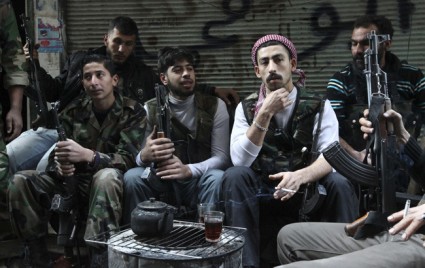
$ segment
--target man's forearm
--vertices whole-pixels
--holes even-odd
[[[17,85],[16,86],[12,86],[8,89],[10,101],[11,109],[12,110],[22,111],[22,106],[23,94],[24,90],[23,86]]]
[[[332,168],[329,163],[328,163],[324,157],[320,156],[319,158],[310,165],[302,169],[295,171],[301,175],[303,179],[303,184],[304,184],[317,181],[329,174],[331,171],[332,173]]]

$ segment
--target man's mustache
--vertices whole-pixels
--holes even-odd
[[[266,81],[268,82],[272,80],[278,80],[276,79],[282,80],[282,76],[278,74],[272,73],[267,77]]]

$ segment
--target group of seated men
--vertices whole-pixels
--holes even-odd
[[[242,263],[244,267],[260,267],[260,215],[267,206],[267,212],[291,222],[297,221],[304,202],[301,192],[306,190],[305,185],[315,185],[318,181],[326,190],[326,198],[316,213],[307,216],[316,221],[348,223],[359,217],[359,200],[356,186],[348,179],[336,172],[320,153],[334,142],[339,141],[347,151],[360,159],[361,134],[358,107],[366,108],[363,55],[366,47],[367,34],[374,29],[379,34],[392,34],[392,24],[382,16],[364,16],[356,21],[351,39],[353,61],[331,78],[326,99],[304,88],[305,73],[297,67],[297,50],[287,37],[277,34],[264,35],[253,44],[251,56],[255,74],[261,81],[257,91],[238,103],[231,127],[227,104],[228,99],[238,100],[236,92],[198,84],[196,80],[195,57],[192,51],[182,47],[164,47],[158,51],[157,74],[133,55],[139,29],[131,18],[120,16],[111,21],[101,47],[93,50],[76,52],[70,55],[59,76],[52,78],[39,65],[38,82],[47,102],[59,101],[59,125],[50,109],[32,130],[28,130],[6,145],[11,174],[7,188],[7,199],[13,230],[25,247],[27,263],[35,267],[53,267],[53,261],[47,259],[46,236],[54,195],[59,194],[75,209],[86,208],[84,239],[88,240],[103,232],[114,232],[131,221],[131,213],[137,204],[152,197],[163,198],[177,207],[185,207],[196,211],[197,203],[215,203],[225,214],[225,225],[247,228]],[[419,107],[422,99],[420,86],[424,79],[419,69],[401,62],[388,50],[391,41],[382,44],[381,67],[395,74],[389,88],[398,94],[395,103],[411,100]],[[278,238],[279,258],[282,263],[330,256],[293,256],[297,251],[284,243],[302,240],[302,236],[289,240],[283,229]],[[91,252],[92,266],[99,265],[107,259],[107,251],[102,247],[88,243]],[[154,94],[155,83],[166,87],[161,108]],[[25,54],[33,61],[37,61],[37,52],[26,49]],[[410,82],[411,89],[407,95],[406,81]],[[292,75],[296,75],[300,78],[294,83]],[[340,125],[350,119],[351,125]],[[357,115],[355,120],[346,116]],[[281,189],[289,190],[283,195]]]

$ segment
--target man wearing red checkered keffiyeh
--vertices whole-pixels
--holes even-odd
[[[271,34],[262,37],[254,43],[251,55],[256,76],[262,81],[259,92],[248,97],[237,106],[231,137],[230,151],[234,167],[225,171],[222,187],[225,211],[225,224],[247,228],[243,253],[243,267],[260,267],[260,222],[259,216],[260,204],[267,203],[267,211],[262,211],[262,215],[268,218],[273,217],[270,221],[282,223],[282,219],[298,220],[299,211],[302,203],[302,196],[299,192],[301,186],[308,183],[318,181],[327,189],[328,194],[320,212],[317,216],[317,220],[327,221],[350,222],[358,216],[357,198],[351,183],[339,174],[335,172],[322,156],[310,164],[304,158],[311,151],[313,135],[317,129],[321,99],[310,94],[303,88],[305,75],[297,66],[297,52],[292,42],[282,35]],[[322,111],[321,130],[317,140],[317,148],[319,152],[338,139],[338,124],[335,114],[327,100]],[[261,241],[276,241],[277,232],[269,231],[270,237],[262,237]],[[295,84],[292,79],[294,74],[300,76]],[[281,188],[286,190],[285,194],[279,195]]]

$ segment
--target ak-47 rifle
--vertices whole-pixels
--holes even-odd
[[[157,106],[157,138],[169,137],[169,119],[170,121],[169,113],[167,109],[167,104],[165,100],[165,97],[167,93],[167,90],[163,85],[155,84],[155,91]]]
[[[66,189],[66,196],[62,196],[59,194],[55,194],[52,200],[51,211],[57,212],[59,215],[59,227],[57,240],[57,244],[65,247],[65,257],[69,258],[73,258],[73,247],[75,243],[75,237],[78,225],[79,218],[78,195],[77,189],[78,189],[77,179],[73,176],[63,176],[62,178]],[[59,120],[58,114],[59,102],[51,103],[51,112],[58,135],[59,141],[66,141],[66,134],[64,129]]]
[[[370,147],[374,146],[370,154],[372,162],[370,166],[351,157],[336,141],[327,148],[323,152],[325,158],[336,170],[349,179],[369,188],[363,198],[367,210],[374,210],[385,213],[390,213],[396,211],[395,179],[389,170],[395,167],[396,148],[396,138],[393,132],[393,126],[383,118],[382,114],[389,109],[391,109],[391,101],[388,93],[387,80],[387,74],[380,68],[378,48],[380,43],[391,40],[389,35],[378,35],[373,30],[366,36],[369,40],[369,48],[364,52],[365,66],[364,73],[366,77],[368,98],[369,115],[369,119],[372,123],[375,130],[374,134],[370,137],[366,151],[367,153],[364,162],[366,162]]]
[[[33,49],[35,49],[33,41],[30,36],[29,26],[28,21],[29,23],[29,17],[26,17],[25,14],[21,14],[20,16],[22,23],[21,27],[24,29],[26,38],[26,43],[28,47],[29,53],[28,59],[29,65],[29,77],[32,85],[33,91],[26,89],[26,94],[30,96],[31,98],[36,100],[37,112],[41,119],[42,123],[46,124],[49,110],[48,109],[46,99],[44,94],[41,90],[38,78],[38,68],[33,57]],[[36,96],[32,96],[35,92]],[[37,126],[32,126],[35,128]]]
[[[169,133],[168,127],[170,123],[169,122],[169,114],[165,97],[167,93],[166,89],[163,85],[155,84],[155,89],[154,87],[156,99],[157,108],[156,106],[156,122],[157,120],[156,127],[157,127],[156,138],[161,138],[168,137]],[[157,180],[161,180],[156,176],[155,171],[156,167],[156,163],[151,163],[150,167],[146,169],[142,176],[142,177],[147,178],[153,183],[163,183]]]

